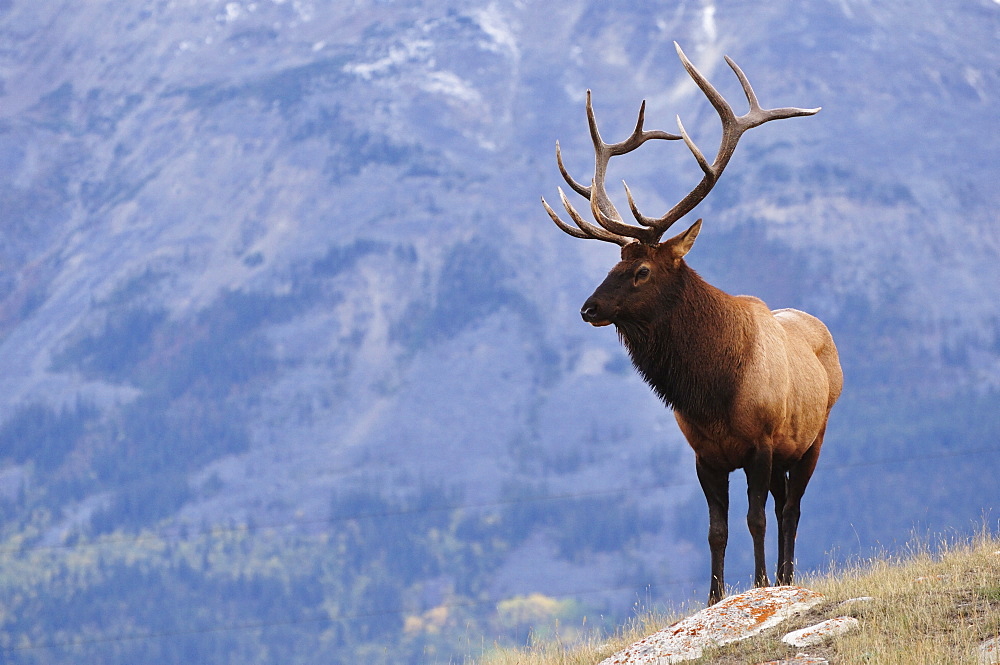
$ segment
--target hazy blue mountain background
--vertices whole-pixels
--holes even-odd
[[[906,541],[914,534],[996,529],[1000,463],[1000,152],[1000,4],[994,0],[817,0],[806,2],[421,2],[0,0],[0,660],[13,663],[353,663],[448,662],[561,625],[568,640],[580,625],[613,627],[642,606],[707,595],[707,517],[689,451],[669,413],[635,375],[612,330],[583,325],[578,308],[618,257],[615,245],[572,239],[551,225],[538,199],[557,200],[556,138],[575,177],[586,181],[593,162],[583,106],[588,87],[606,139],[627,135],[644,98],[648,128],[675,129],[675,114],[708,154],[718,145],[718,118],[676,59],[674,39],[742,113],[744,101],[723,53],[742,65],[765,106],[823,106],[821,114],[768,124],[745,135],[720,185],[694,213],[707,221],[688,262],[711,282],[729,292],[754,293],[774,307],[801,307],[825,319],[838,341],[848,382],[802,511],[799,566],[813,570]],[[610,182],[627,179],[645,213],[660,214],[693,187],[701,173],[683,144],[670,141],[617,160]],[[729,577],[736,586],[750,583],[749,545],[740,505],[742,479],[734,475]]]

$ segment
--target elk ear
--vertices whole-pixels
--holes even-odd
[[[703,220],[699,218],[689,229],[671,238],[664,243],[673,258],[678,260],[684,257],[691,249],[700,231]]]

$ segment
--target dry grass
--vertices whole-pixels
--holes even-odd
[[[593,665],[611,654],[677,620],[682,617],[655,613],[648,613],[632,620],[614,636],[599,635],[592,632],[582,641],[578,641],[567,647],[557,640],[533,644],[528,647],[519,649],[505,648],[496,648],[488,650],[480,657],[469,662],[478,665]]]
[[[1000,635],[1000,540],[985,535],[972,541],[940,543],[937,547],[913,546],[908,556],[877,559],[800,581],[803,585],[823,593],[828,599],[819,607],[755,638],[714,650],[696,662],[746,665],[794,656],[797,651],[823,657],[836,664],[933,665],[977,662],[976,648],[985,640]],[[553,641],[521,649],[493,649],[473,661],[479,665],[594,665],[619,649],[673,622],[679,616],[647,615],[636,619],[614,636],[592,636],[586,642],[568,647]],[[805,650],[792,648],[779,641],[785,633],[832,617],[855,616],[861,623],[860,630]],[[875,600],[842,605],[843,601],[866,596]]]

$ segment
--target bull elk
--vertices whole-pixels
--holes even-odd
[[[821,320],[796,309],[770,310],[758,297],[730,295],[704,281],[684,260],[700,231],[701,218],[675,237],[659,242],[665,231],[706,197],[726,167],[743,132],[769,121],[815,114],[821,109],[762,109],[743,71],[727,56],[726,61],[738,77],[751,109],[737,117],[729,104],[674,43],[683,66],[720,115],[722,126],[721,146],[710,164],[677,119],[680,135],[643,129],[645,102],[641,105],[635,129],[623,142],[608,144],[600,136],[588,90],[586,108],[596,159],[594,175],[589,187],[579,183],[567,173],[557,141],[556,156],[559,169],[570,188],[589,200],[596,225],[582,217],[559,188],[560,199],[575,226],[565,223],[542,198],[542,203],[556,225],[571,236],[609,241],[621,246],[621,260],[581,307],[582,318],[594,326],[614,325],[638,372],[674,413],[678,425],[695,453],[697,475],[708,502],[711,573],[709,605],[724,597],[724,558],[728,537],[729,475],[737,469],[745,470],[749,506],[747,521],[754,548],[754,585],[769,586],[764,553],[767,492],[774,496],[778,538],[776,579],[779,585],[791,584],[794,570],[794,549],[802,496],[816,465],[831,408],[841,393],[843,376],[833,338]],[[640,212],[626,183],[624,190],[637,225],[625,223],[604,189],[609,158],[629,153],[651,139],[684,140],[704,174],[698,185],[661,218],[647,217]]]

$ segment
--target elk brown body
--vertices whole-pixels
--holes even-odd
[[[821,320],[795,309],[770,310],[758,297],[729,295],[704,281],[684,260],[701,230],[702,219],[670,240],[659,242],[666,229],[700,202],[713,187],[745,130],[772,120],[816,113],[819,109],[761,109],[744,74],[730,58],[725,58],[739,78],[751,107],[747,114],[737,117],[719,93],[691,64],[678,46],[677,51],[686,69],[718,111],[723,125],[722,145],[710,165],[679,123],[680,135],[643,130],[644,104],[633,134],[618,144],[605,144],[599,135],[588,90],[587,111],[596,157],[595,174],[590,187],[581,186],[565,171],[557,143],[557,161],[564,178],[575,191],[588,198],[598,227],[582,218],[560,190],[561,199],[576,227],[567,224],[542,200],[552,220],[571,236],[611,241],[621,246],[621,260],[581,308],[582,319],[595,326],[614,325],[638,372],[673,412],[680,428],[695,453],[697,474],[708,503],[711,560],[710,605],[724,597],[724,558],[728,537],[729,475],[738,468],[746,473],[749,505],[747,520],[754,547],[754,584],[769,585],[764,552],[767,493],[774,496],[778,541],[777,584],[792,584],[794,569],[794,549],[802,496],[816,466],[830,411],[842,391],[843,376],[833,338]],[[700,184],[661,219],[641,215],[626,185],[626,195],[638,226],[625,223],[603,189],[609,157],[632,151],[649,139],[684,139],[705,174]]]

